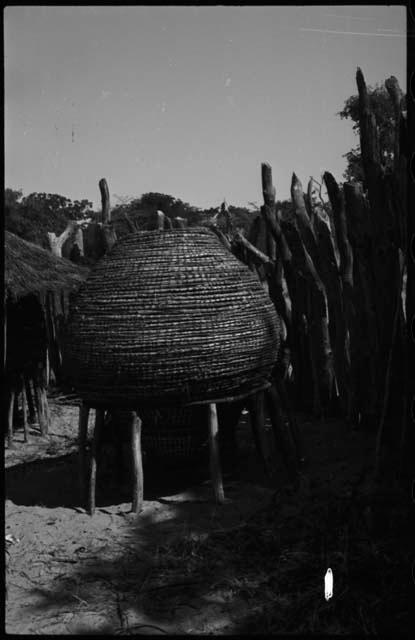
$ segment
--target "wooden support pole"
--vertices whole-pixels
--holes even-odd
[[[88,432],[88,422],[90,410],[90,406],[83,402],[82,403],[79,408],[78,437],[78,456],[79,468],[78,472],[79,476],[79,485],[81,504],[85,504],[87,482],[86,473],[86,448]]]
[[[143,492],[144,488],[142,460],[141,437],[141,433],[142,421],[136,412],[131,412],[131,438],[132,460],[133,489],[132,502],[132,512],[137,515],[143,510]]]
[[[27,443],[28,441],[28,426],[27,403],[26,393],[25,386],[24,377],[22,374],[21,379],[21,392],[22,406],[23,422],[24,438],[24,442]]]
[[[223,504],[225,500],[224,493],[219,453],[218,430],[217,408],[215,403],[208,404],[208,426],[209,442],[211,479],[214,491],[216,502],[220,504]]]
[[[96,506],[96,487],[97,465],[98,448],[104,423],[105,414],[105,410],[96,408],[96,412],[94,432],[92,442],[90,468],[89,486],[88,505],[88,509],[90,516],[94,515]]]
[[[41,390],[42,406],[43,413],[44,417],[44,428],[42,434],[43,435],[47,436],[49,432],[50,422],[50,415],[46,389],[44,385]]]
[[[44,428],[44,419],[42,401],[41,390],[38,384],[38,382],[35,375],[34,381],[33,379],[34,395],[36,408],[37,418],[38,418],[37,422],[40,430],[43,436]]]
[[[39,421],[39,425],[42,436],[48,435],[50,423],[50,417],[46,389],[45,371],[42,365],[39,362],[34,382],[35,388],[35,394]]]
[[[14,389],[10,389],[9,393],[8,404],[8,449],[14,448],[13,439],[13,419],[14,409],[15,397],[15,393]]]
[[[5,294],[4,301],[4,371],[6,370],[7,350],[7,301],[6,296]]]
[[[28,419],[32,424],[36,422],[36,413],[35,402],[34,402],[32,389],[31,380],[29,376],[24,376],[25,389],[26,393],[26,397],[28,409]]]

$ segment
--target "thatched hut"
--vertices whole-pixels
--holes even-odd
[[[42,433],[47,433],[49,419],[46,394],[46,389],[51,371],[58,380],[61,362],[60,347],[60,338],[63,322],[69,307],[70,295],[76,291],[86,276],[87,271],[64,259],[56,257],[44,249],[22,239],[6,230],[5,235],[4,326],[4,363],[6,386],[8,394],[7,402],[9,443],[12,439],[13,419],[17,417],[19,397],[25,426],[27,411],[33,420],[36,412]]]

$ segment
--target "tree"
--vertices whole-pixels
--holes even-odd
[[[19,203],[23,196],[22,190],[14,190],[10,188],[5,188],[5,208],[11,209],[17,207]]]
[[[393,105],[388,93],[384,85],[378,85],[374,88],[367,86],[371,108],[375,116],[378,129],[379,141],[383,164],[386,169],[391,168],[393,163],[393,154],[395,135],[395,123]],[[357,146],[342,156],[347,159],[347,166],[343,176],[346,181],[359,181],[364,183],[364,177],[361,159],[360,145]],[[358,137],[360,135],[359,112],[359,99],[358,95],[352,95],[345,101],[343,109],[336,114],[342,119],[350,119],[353,123],[353,130]],[[406,97],[402,96],[402,106],[405,110]]]
[[[47,233],[53,232],[59,235],[64,231],[69,220],[85,220],[93,216],[92,203],[86,199],[73,201],[58,194],[38,193],[34,192],[22,198],[22,191],[14,191],[10,189],[5,189],[5,228],[25,239],[50,249]]]

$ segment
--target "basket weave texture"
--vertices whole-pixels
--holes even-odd
[[[68,379],[82,398],[93,406],[141,407],[211,400],[248,392],[266,382],[277,359],[280,337],[280,323],[273,304],[254,274],[231,254],[209,229],[194,227],[186,229],[141,232],[124,237],[95,266],[77,295],[68,324],[63,353],[63,363]]]

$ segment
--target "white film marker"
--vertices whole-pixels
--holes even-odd
[[[325,585],[325,598],[327,602],[332,596],[333,594],[333,574],[331,568],[328,568],[327,572],[326,573],[324,581]]]

